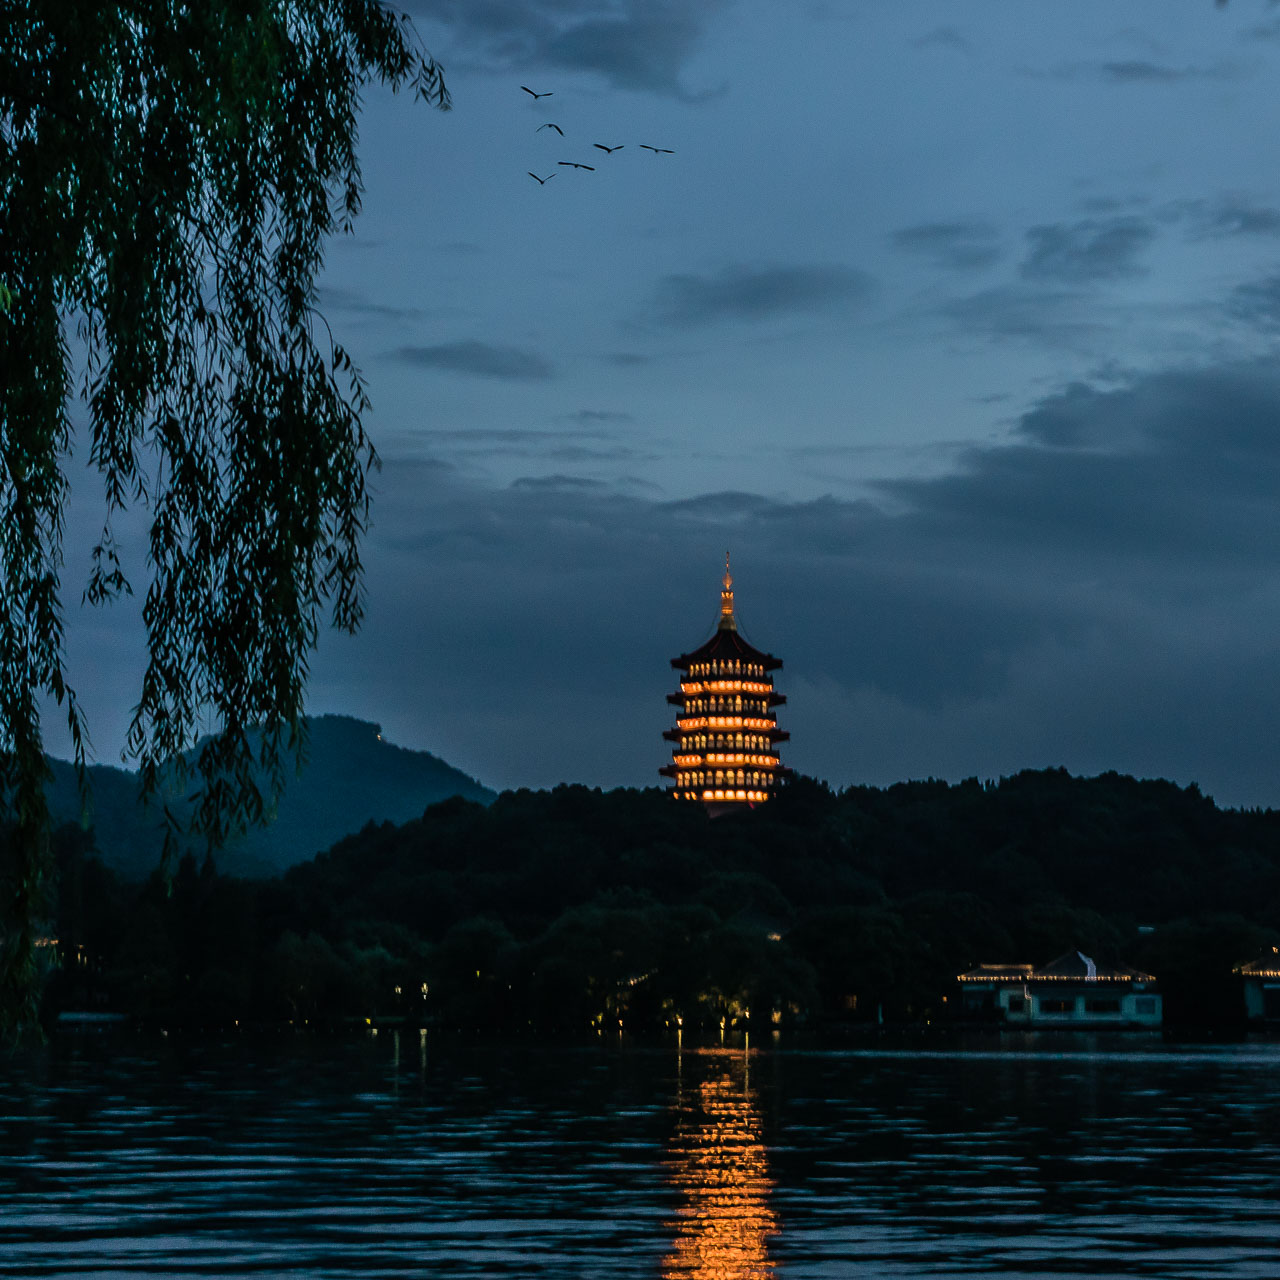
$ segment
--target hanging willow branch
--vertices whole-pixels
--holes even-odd
[[[361,377],[314,310],[315,285],[327,236],[350,228],[361,204],[356,128],[363,90],[378,81],[447,109],[443,76],[404,18],[373,0],[0,0],[0,781],[8,855],[0,865],[0,1025],[16,1025],[32,1014],[36,919],[48,873],[49,819],[39,707],[52,697],[64,710],[82,771],[85,728],[65,671],[60,577],[73,397],[87,406],[89,454],[104,484],[107,518],[84,595],[98,605],[133,591],[114,549],[112,518],[138,504],[151,516],[144,606],[148,660],[127,740],[147,793],[155,792],[165,768],[212,726],[197,754],[194,826],[216,847],[230,831],[261,819],[300,740],[308,659],[326,610],[338,627],[354,631],[361,619],[360,538],[368,518],[367,474],[377,458],[361,424],[368,403]]]

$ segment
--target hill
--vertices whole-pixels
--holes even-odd
[[[271,876],[313,856],[370,823],[403,823],[420,816],[426,807],[456,795],[487,805],[495,793],[430,753],[402,748],[385,741],[377,724],[343,716],[329,715],[308,719],[309,739],[306,763],[301,773],[290,780],[271,824],[235,839],[216,856],[219,871],[243,877]],[[163,842],[159,810],[144,811],[138,804],[138,783],[135,773],[106,766],[90,766],[91,822],[96,847],[105,863],[125,879],[144,879],[156,867]],[[74,770],[66,761],[51,760],[54,774],[51,799],[55,822],[76,822],[80,812]]]

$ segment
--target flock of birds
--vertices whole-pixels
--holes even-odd
[[[595,171],[596,166],[576,161],[558,161],[559,166],[578,170]],[[640,149],[645,149],[657,155],[674,154],[674,149],[654,146],[649,144],[638,144]],[[562,138],[565,137],[564,131],[557,123],[547,122],[538,126],[535,131],[552,130]],[[552,96],[554,92],[538,92],[521,84],[521,89],[536,101]],[[624,148],[625,144],[609,145],[594,142],[593,146],[608,155]],[[542,186],[555,175],[554,171],[543,178],[530,170],[527,174]]]

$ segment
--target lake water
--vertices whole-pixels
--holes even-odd
[[[483,1044],[386,1031],[360,1040],[228,1041],[150,1037],[57,1038],[41,1052],[0,1060],[0,1276],[541,1277],[902,1277],[958,1275],[1020,1277],[1280,1277],[1280,1044],[1177,1052],[1156,1040],[990,1036],[901,1051],[695,1050],[620,1042],[581,1049]]]

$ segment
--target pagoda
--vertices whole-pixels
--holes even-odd
[[[658,772],[674,780],[673,794],[677,799],[700,801],[721,812],[731,806],[748,806],[767,801],[791,772],[781,764],[775,747],[790,735],[778,729],[773,709],[787,700],[774,690],[770,673],[782,667],[782,661],[751,646],[740,633],[734,610],[733,582],[727,553],[719,620],[715,634],[699,648],[671,660],[671,667],[682,672],[680,693],[668,695],[668,702],[681,708],[675,729],[665,731],[664,738],[674,743],[673,761]]]

